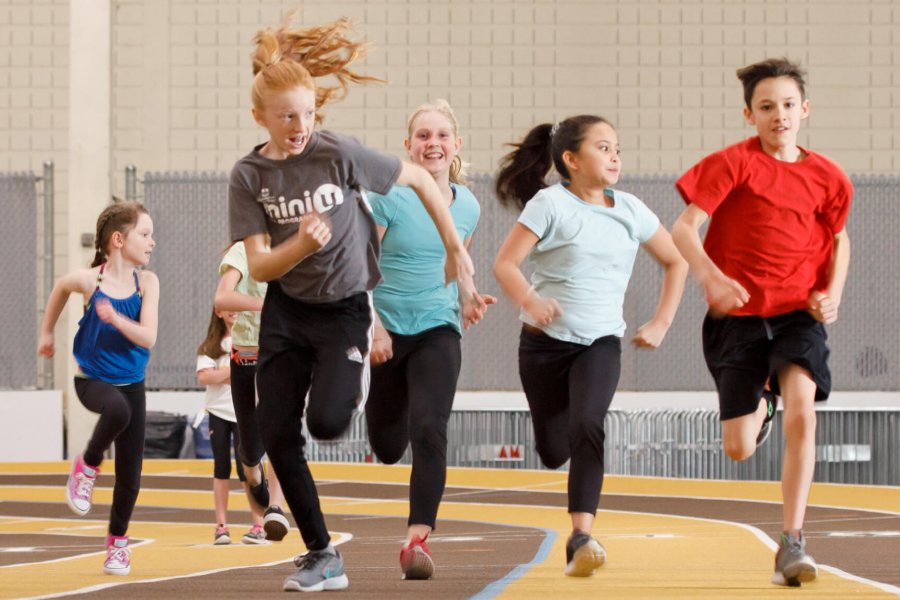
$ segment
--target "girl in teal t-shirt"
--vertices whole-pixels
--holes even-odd
[[[411,443],[413,456],[407,541],[401,550],[400,561],[404,579],[429,579],[435,567],[425,540],[433,529],[446,480],[447,427],[461,364],[460,320],[465,328],[479,321],[495,298],[478,294],[471,286],[444,285],[444,249],[436,227],[409,187],[395,185],[386,195],[368,194],[382,246],[380,266],[384,280],[373,292],[377,317],[371,355],[372,373],[370,390],[365,409],[369,440],[375,454],[383,463],[397,463]],[[420,106],[408,120],[408,138],[403,142],[412,161],[424,167],[433,176],[446,201],[458,233],[468,250],[481,210],[473,194],[460,183],[462,162],[458,155],[461,142],[454,113],[445,100]]]

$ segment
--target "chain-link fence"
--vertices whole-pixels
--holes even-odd
[[[216,267],[227,242],[227,176],[213,173],[150,173],[144,178],[143,197],[156,222],[158,244],[151,267],[162,280],[159,341],[148,371],[148,384],[156,389],[197,388],[193,370],[195,349],[204,336],[216,284]],[[890,332],[900,328],[900,319],[884,310],[900,293],[900,262],[892,258],[893,233],[900,220],[894,205],[900,192],[900,176],[865,176],[852,178],[857,191],[847,228],[854,252],[839,321],[829,327],[833,377],[837,390],[900,390],[900,344]],[[468,184],[482,205],[482,216],[471,247],[479,290],[501,297],[501,304],[491,308],[484,321],[464,334],[463,363],[459,388],[463,390],[519,390],[516,354],[519,326],[516,310],[505,300],[491,273],[493,259],[517,216],[499,205],[494,196],[492,175],[475,175]],[[710,390],[713,386],[703,362],[700,344],[700,325],[706,308],[699,287],[690,283],[673,325],[662,347],[654,351],[638,350],[624,343],[620,389],[647,391]],[[662,270],[646,252],[639,253],[624,306],[630,334],[652,316],[662,280]],[[639,196],[669,226],[684,206],[674,187],[674,176],[624,176],[618,187]]]
[[[53,283],[53,165],[47,162],[41,177],[29,172],[0,173],[0,202],[5,210],[4,218],[0,220],[0,256],[4,262],[3,285],[0,289],[0,368],[0,389],[26,389],[39,387],[52,388],[52,364],[48,361],[39,361],[36,354],[38,327],[45,301]]]

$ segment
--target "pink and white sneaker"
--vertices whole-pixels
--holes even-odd
[[[401,549],[400,556],[400,562],[404,580],[421,580],[430,579],[433,575],[435,567],[430,551],[425,543],[428,536],[428,533],[424,537],[414,536],[410,542]]]
[[[86,515],[91,510],[93,489],[100,471],[96,468],[88,466],[80,454],[74,459],[66,488],[66,497],[68,505],[73,512],[80,516]]]
[[[128,541],[128,536],[117,536],[107,535],[107,552],[103,570],[105,574],[114,575],[128,575],[130,572],[130,563],[131,549],[127,547]]]

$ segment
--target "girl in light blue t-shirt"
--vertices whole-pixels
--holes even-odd
[[[446,480],[447,429],[461,363],[460,335],[461,323],[465,328],[481,319],[487,306],[497,299],[479,294],[469,285],[445,285],[443,266],[445,252],[435,225],[411,188],[395,184],[386,195],[368,194],[381,245],[380,267],[384,280],[373,291],[377,319],[371,353],[371,385],[365,408],[369,442],[376,456],[388,465],[397,462],[411,444],[413,457],[407,539],[399,556],[404,579],[429,579],[435,567],[425,540],[433,529]],[[434,178],[450,210],[458,234],[468,249],[480,215],[480,206],[470,191],[461,182],[460,139],[455,115],[445,100],[420,106],[408,120],[408,138],[403,142],[412,162],[422,165]]]
[[[661,343],[676,313],[688,268],[659,219],[635,196],[610,188],[618,182],[621,166],[616,130],[605,120],[595,116],[575,116],[554,125],[537,125],[503,161],[495,184],[499,200],[516,203],[523,211],[495,258],[494,273],[505,293],[521,308],[522,329],[519,350],[519,372],[532,416],[537,450],[545,466],[557,468],[569,460],[568,505],[573,531],[567,543],[566,576],[589,576],[605,562],[605,549],[591,534],[604,477],[604,421],[620,376],[621,339],[625,330],[622,306],[638,247],[643,245],[666,271],[654,317],[638,329],[633,341],[638,347],[655,348]],[[564,182],[548,187],[544,180],[553,164]],[[527,256],[535,270],[529,283],[519,267]]]

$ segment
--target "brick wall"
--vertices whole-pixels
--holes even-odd
[[[400,154],[407,112],[419,103],[437,97],[447,97],[461,118],[465,157],[477,171],[493,171],[506,143],[518,139],[532,125],[587,111],[608,116],[618,127],[627,171],[646,173],[682,171],[708,152],[753,133],[743,122],[741,93],[735,68],[766,56],[787,55],[808,66],[812,115],[801,142],[830,155],[852,172],[891,172],[900,168],[900,140],[893,131],[900,57],[894,47],[900,36],[900,9],[885,1],[697,2],[518,1],[466,2],[328,0],[303,2],[305,22],[316,23],[346,15],[356,18],[360,31],[376,48],[362,65],[367,73],[391,80],[388,86],[357,87],[345,101],[328,109],[326,126],[358,136],[371,146]],[[250,52],[252,35],[261,25],[275,25],[291,3],[119,0],[115,17],[115,157],[117,174],[130,162],[144,169],[225,170],[264,136],[249,115]]]
[[[809,0],[738,2],[728,0],[666,1],[495,0],[491,2],[408,0],[306,0],[302,19],[312,24],[346,15],[358,20],[360,34],[376,45],[360,69],[390,80],[389,86],[356,87],[345,101],[329,108],[325,126],[358,136],[371,146],[399,154],[409,109],[428,99],[447,97],[461,118],[465,157],[476,171],[493,171],[506,143],[519,139],[532,125],[587,111],[609,117],[618,127],[627,172],[681,172],[708,152],[753,133],[741,117],[741,94],[734,69],[764,56],[789,55],[808,67],[812,114],[800,142],[835,158],[849,171],[859,173],[896,172],[900,167],[900,143],[895,114],[900,104],[900,7],[888,0]],[[294,3],[259,0],[113,0],[113,188],[124,192],[124,166],[134,163],[141,170],[226,170],[265,135],[249,117],[250,43],[258,27],[275,24]],[[68,100],[68,2],[61,0],[1,0],[0,5],[0,170],[35,169],[48,157],[56,162],[60,218],[65,212]]]

